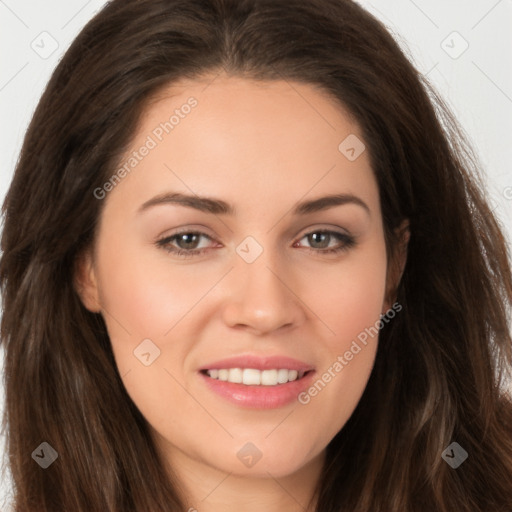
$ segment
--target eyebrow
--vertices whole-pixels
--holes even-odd
[[[218,199],[193,195],[188,195],[180,193],[164,193],[153,198],[147,201],[138,209],[140,213],[154,206],[172,204],[188,207],[201,211],[217,215],[235,215],[236,209],[231,205],[222,200]],[[305,215],[329,209],[333,207],[349,204],[354,204],[360,206],[370,215],[370,209],[366,203],[358,197],[351,194],[336,194],[324,196],[316,199],[301,202],[293,207],[292,215]]]

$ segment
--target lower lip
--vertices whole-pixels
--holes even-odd
[[[209,389],[234,404],[243,407],[259,409],[273,409],[285,406],[297,400],[298,395],[310,386],[315,372],[311,371],[300,379],[290,382],[273,386],[257,386],[253,385],[249,386],[242,384],[238,384],[211,378],[203,373],[198,373],[204,380]]]

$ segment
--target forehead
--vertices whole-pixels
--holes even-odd
[[[244,201],[246,205],[256,198],[269,204],[280,204],[285,198],[298,200],[308,194],[338,191],[364,194],[368,203],[377,199],[377,189],[360,130],[357,124],[337,101],[313,85],[286,81],[257,81],[222,75],[178,82],[158,92],[146,105],[130,148],[120,165],[128,169],[127,176],[111,195],[123,194],[136,202],[136,197],[155,195],[169,189],[221,197],[231,202]]]
[[[310,153],[315,149],[338,149],[338,138],[344,133],[359,133],[359,128],[340,103],[314,85],[281,80],[271,81],[258,81],[222,75],[191,81],[181,81],[157,93],[147,105],[138,130],[138,135],[144,135],[160,128],[164,130],[168,144],[178,146],[186,139],[199,144],[213,153],[215,149],[226,151],[226,143],[237,141],[245,142],[245,147],[256,147],[260,144],[271,143],[275,154],[294,146],[294,154]],[[173,137],[167,137],[166,122],[170,122]],[[191,109],[186,104],[190,98],[194,99],[195,106]],[[295,143],[306,139],[309,143],[305,147]],[[264,152],[257,157],[261,158],[269,152]],[[243,148],[239,145],[231,150]]]

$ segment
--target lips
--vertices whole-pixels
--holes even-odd
[[[259,370],[276,369],[283,369],[301,371],[305,372],[315,369],[312,365],[295,359],[284,356],[279,356],[263,357],[251,355],[245,355],[236,357],[228,358],[209,363],[199,369],[203,371],[215,369],[247,368],[251,368]]]
[[[211,391],[232,403],[242,407],[266,409],[284,406],[296,400],[298,394],[309,386],[315,372],[313,365],[291,358],[282,356],[262,357],[247,355],[215,361],[204,366],[199,370],[200,376]]]

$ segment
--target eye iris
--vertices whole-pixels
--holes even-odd
[[[327,233],[320,233],[316,232],[318,233],[313,233],[309,235],[308,236],[308,241],[311,245],[316,247],[317,248],[327,248],[329,244],[330,239],[330,235]],[[317,244],[316,246],[314,245]]]
[[[185,249],[193,249],[197,247],[197,244],[199,240],[199,235],[191,233],[186,233],[188,234],[181,234],[177,239],[177,243],[180,248]]]

